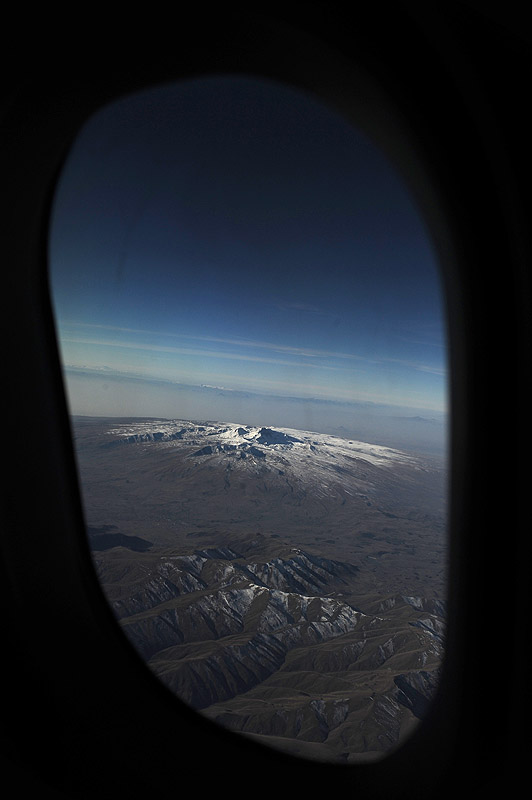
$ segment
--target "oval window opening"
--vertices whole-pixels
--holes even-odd
[[[218,724],[304,758],[345,763],[381,758],[402,743],[424,718],[437,688],[444,653],[447,541],[447,352],[442,291],[433,246],[414,200],[384,154],[364,134],[312,96],[281,84],[241,76],[195,79],[130,95],[97,112],[83,127],[64,166],[55,197],[49,243],[50,282],[90,546],[100,585],[123,631],[160,681],[178,698]]]

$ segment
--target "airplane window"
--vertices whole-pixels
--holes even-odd
[[[312,95],[285,85],[249,77],[211,76],[142,91],[106,106],[87,121],[68,156],[55,195],[49,244],[50,282],[92,559],[103,591],[123,631],[154,674],[176,697],[219,725],[303,758],[344,763],[379,759],[399,746],[423,720],[437,689],[444,656],[447,554],[447,355],[444,303],[435,253],[423,218],[395,167],[364,133]]]

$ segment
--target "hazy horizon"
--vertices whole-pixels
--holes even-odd
[[[176,384],[166,381],[148,381],[140,377],[113,374],[109,371],[93,371],[66,368],[64,381],[72,416],[132,418],[136,417],[213,421],[314,431],[432,455],[443,459],[447,451],[447,415],[438,411],[370,402],[340,401],[261,394],[209,386]]]

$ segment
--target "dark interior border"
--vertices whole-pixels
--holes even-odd
[[[525,114],[531,47],[512,21],[479,13],[471,3],[424,4],[406,2],[345,9],[334,3],[259,13],[236,10],[186,12],[178,6],[175,20],[144,10],[145,19],[84,18],[61,29],[50,17],[9,29],[20,36],[19,49],[2,70],[2,192],[4,395],[2,576],[4,664],[3,767],[23,791],[50,787],[63,797],[156,796],[162,792],[250,791],[254,796],[331,791],[366,798],[426,797],[428,793],[511,786],[526,748],[518,727],[526,704],[524,650],[529,620],[527,480],[519,465],[529,426],[526,386],[530,377],[529,328],[530,238],[526,208],[530,177],[530,126]],[[426,211],[440,254],[447,304],[451,377],[451,555],[449,636],[442,686],[428,720],[404,747],[378,764],[335,767],[294,760],[217,729],[170,697],[120,635],[94,578],[88,552],[47,284],[47,226],[55,182],[75,133],[93,110],[125,93],[160,83],[213,72],[249,72],[307,87],[372,132],[406,173]]]

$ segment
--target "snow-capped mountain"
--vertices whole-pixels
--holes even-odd
[[[267,475],[269,480],[290,485],[289,491],[312,492],[315,499],[338,495],[365,498],[374,491],[375,482],[393,481],[392,472],[406,468],[409,473],[422,471],[427,468],[421,458],[399,450],[374,444],[345,439],[325,434],[285,428],[257,427],[226,423],[195,423],[177,420],[149,420],[115,426],[105,431],[108,438],[128,444],[142,444],[184,454],[199,467],[217,464],[217,470],[250,476]],[[388,471],[386,478],[380,474],[383,469]]]
[[[177,420],[152,420],[119,425],[110,429],[107,433],[129,442],[155,442],[168,445],[179,442],[184,446],[205,447],[205,452],[195,452],[194,455],[208,455],[214,453],[236,453],[241,459],[248,456],[258,458],[281,457],[289,452],[293,460],[308,458],[310,452],[322,464],[333,459],[345,460],[362,459],[372,464],[389,465],[400,463],[412,464],[417,460],[405,452],[384,446],[345,439],[321,433],[284,428],[246,426],[229,423],[195,423]]]

